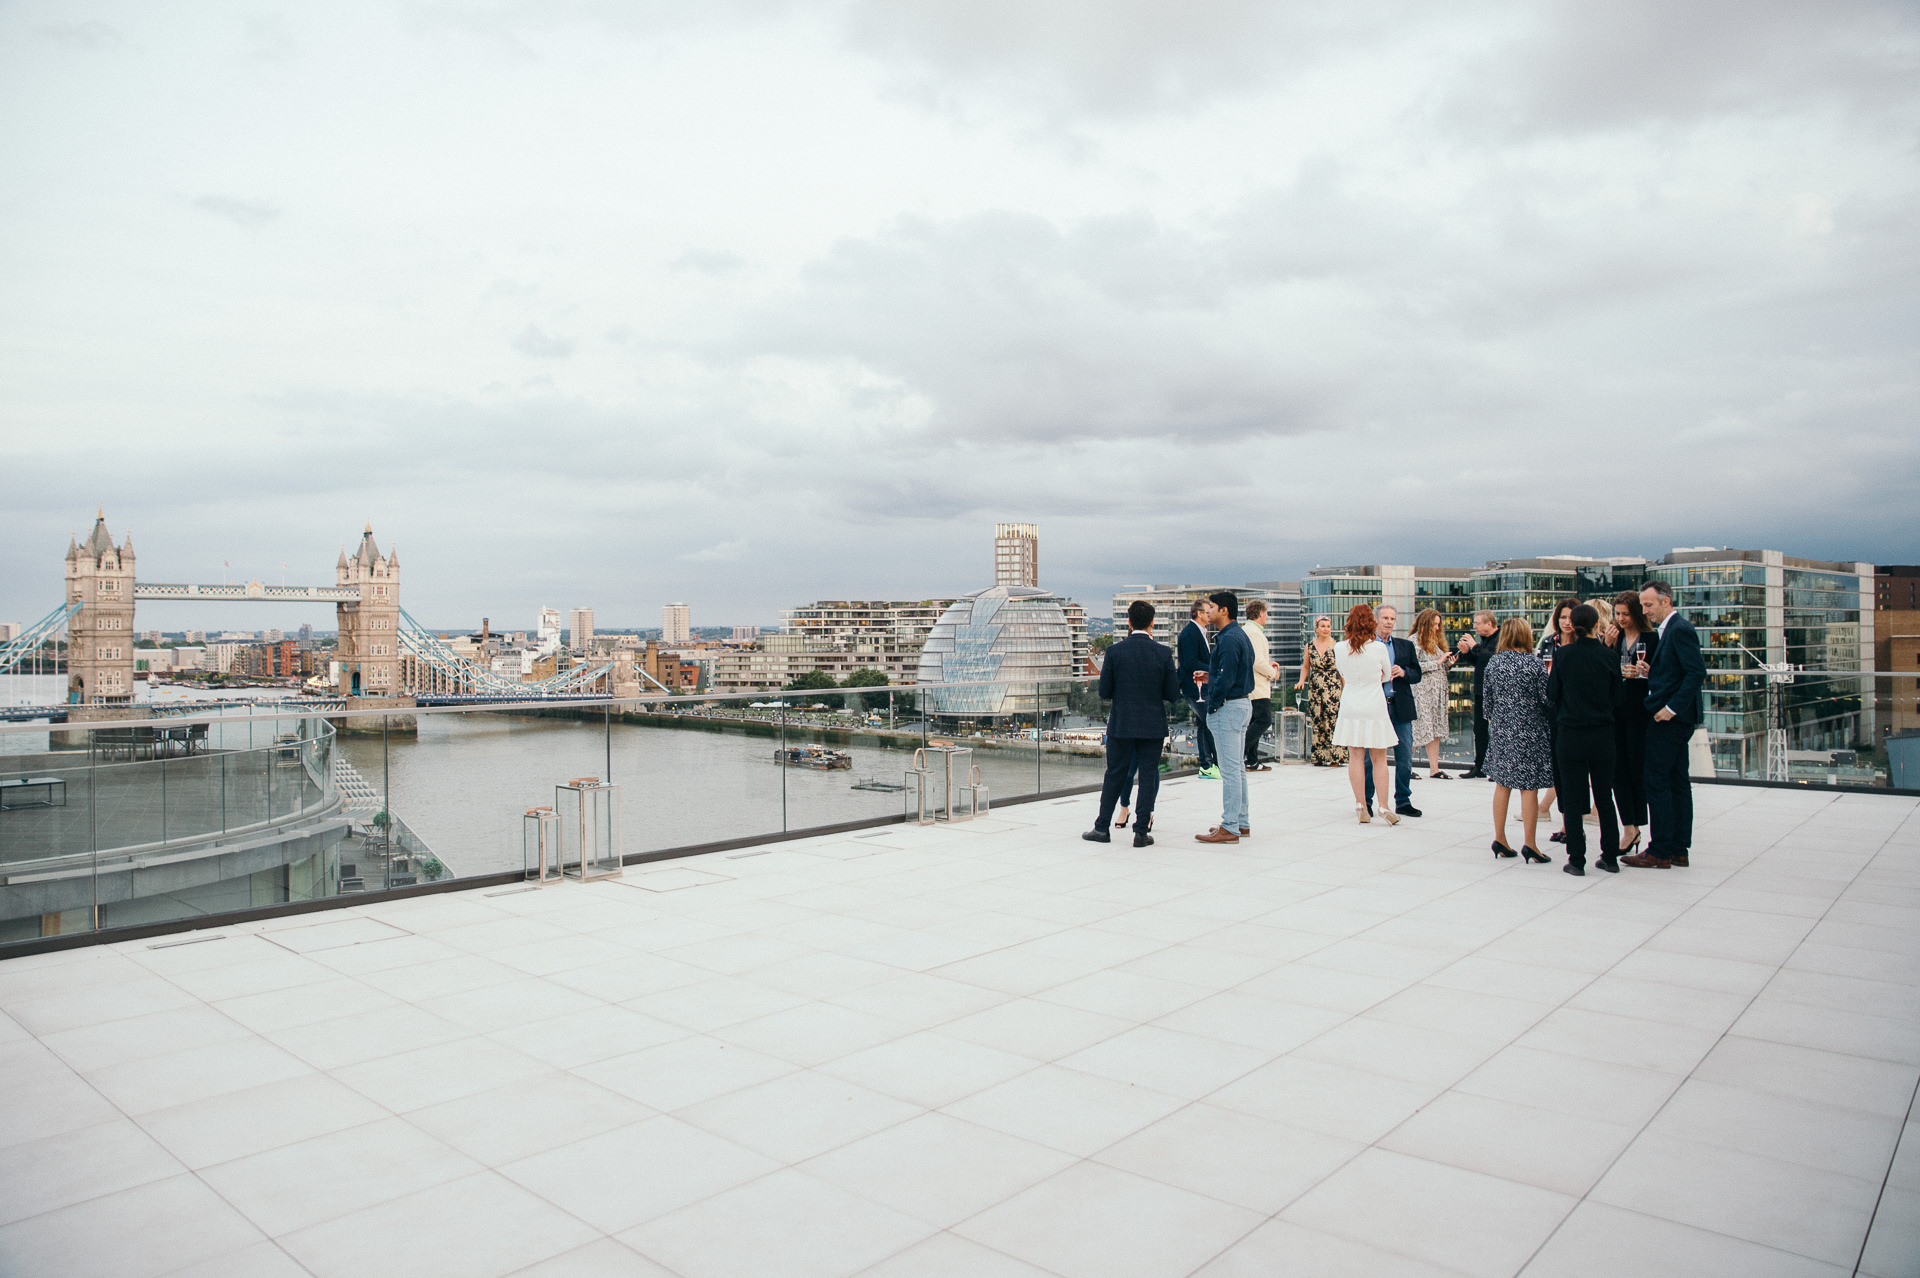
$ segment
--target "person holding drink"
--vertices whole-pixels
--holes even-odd
[[[1638,593],[1624,590],[1612,600],[1613,626],[1612,646],[1622,673],[1620,699],[1615,712],[1616,765],[1614,775],[1614,799],[1621,827],[1622,856],[1636,853],[1648,815],[1645,781],[1646,730],[1652,719],[1647,708],[1648,682],[1655,638]]]
[[[1564,645],[1571,645],[1576,639],[1571,620],[1572,611],[1580,604],[1576,598],[1566,597],[1556,602],[1545,632],[1536,649],[1546,673],[1550,679],[1557,651]],[[1550,715],[1548,722],[1550,737],[1549,757],[1553,768],[1553,782],[1541,797],[1541,809],[1550,812],[1557,798],[1559,782],[1558,777],[1557,725]],[[1561,829],[1549,835],[1551,842],[1564,844],[1567,840],[1565,814],[1562,808]]]

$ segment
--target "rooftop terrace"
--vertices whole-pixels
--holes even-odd
[[[1702,785],[1693,869],[1574,877],[1489,856],[1486,785],[1421,781],[1422,820],[1356,827],[1343,775],[1289,767],[1253,778],[1254,840],[1221,852],[1190,841],[1217,811],[1215,787],[1193,779],[1165,788],[1156,848],[1086,844],[1091,798],[1038,801],[956,828],[895,827],[631,868],[621,881],[455,893],[0,962],[0,1273],[124,1278],[170,1275],[889,1275],[1515,1275],[1910,1275],[1920,1268],[1920,1139],[1911,1120],[1920,1056],[1920,824],[1912,798]]]

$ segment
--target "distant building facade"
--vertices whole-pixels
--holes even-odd
[[[591,650],[594,639],[594,610],[590,608],[575,608],[570,611],[568,627],[568,646],[575,651],[587,652]]]
[[[998,523],[995,527],[994,560],[994,583],[999,586],[1039,587],[1037,525],[1030,523]]]
[[[669,644],[683,644],[691,641],[690,606],[684,603],[668,603],[663,608],[662,642]]]
[[[1224,590],[1233,592],[1239,600],[1243,618],[1246,605],[1255,598],[1265,601],[1270,609],[1263,628],[1268,640],[1271,658],[1285,670],[1297,670],[1301,657],[1300,623],[1302,590],[1299,582],[1275,581],[1239,585],[1193,584],[1126,585],[1112,596],[1112,633],[1122,636],[1128,632],[1127,608],[1135,599],[1149,601],[1157,611],[1151,634],[1159,641],[1172,647],[1180,630],[1187,624],[1192,603]]]
[[[1920,672],[1920,565],[1882,565],[1876,569],[1874,581],[1873,639],[1876,671],[1884,673]],[[1882,747],[1889,734],[1920,731],[1920,677],[1875,679],[1876,721]]]

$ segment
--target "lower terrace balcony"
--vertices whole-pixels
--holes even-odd
[[[1083,843],[1092,797],[1044,798],[962,825],[879,827],[629,867],[623,878],[537,888],[490,886],[1,961],[0,1273],[129,1278],[165,1275],[1068,1275],[1910,1275],[1920,1268],[1920,1138],[1911,1118],[1920,1065],[1920,826],[1911,797],[1701,785],[1693,869],[1574,877],[1488,855],[1487,785],[1420,780],[1421,819],[1356,826],[1344,774],[1291,766],[1252,778],[1253,839],[1223,852],[1191,841],[1218,813],[1215,783],[1185,778],[1163,788],[1155,848]]]

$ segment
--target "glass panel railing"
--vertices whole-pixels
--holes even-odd
[[[589,859],[646,854],[898,818],[924,789],[936,817],[986,796],[991,805],[1097,785],[1103,773],[1106,710],[1090,678],[1025,683],[781,690],[749,694],[426,706],[394,711],[248,712],[248,707],[149,720],[0,727],[0,943],[201,917],[212,913],[525,873],[525,813],[564,805],[587,781],[619,787],[617,820],[599,809]],[[1915,737],[1879,741],[1868,676],[1796,671],[1792,697],[1762,689],[1761,718],[1716,718],[1700,736],[1696,774],[1835,786],[1887,787]],[[1279,704],[1259,757],[1296,765],[1310,758],[1316,730],[1309,713]],[[1462,767],[1474,752],[1470,675],[1454,672],[1443,760]],[[1169,768],[1193,766],[1195,745],[1189,708],[1176,705]],[[559,854],[579,860],[578,834]]]

